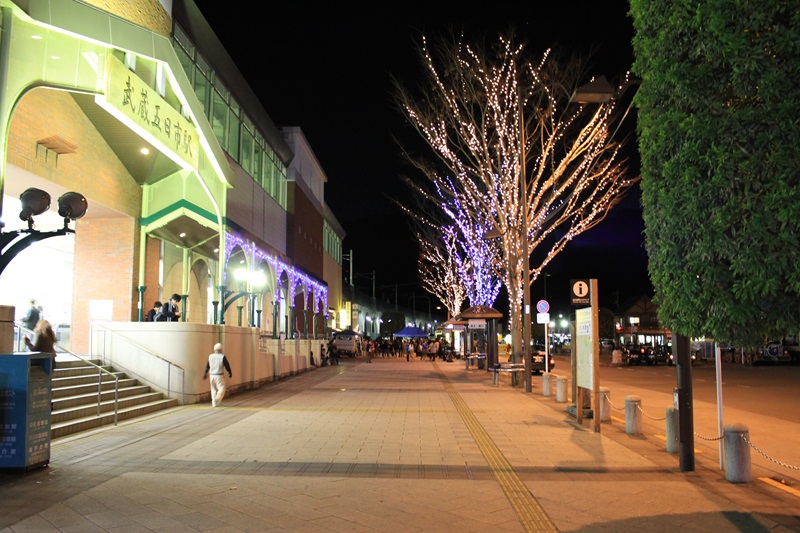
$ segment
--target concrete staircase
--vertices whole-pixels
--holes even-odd
[[[100,412],[98,416],[98,369],[81,360],[63,361],[58,360],[55,366],[52,382],[53,389],[52,398],[51,438],[61,437],[82,431],[114,423],[114,399],[115,379],[106,373],[102,374],[100,398]],[[179,405],[177,399],[165,398],[162,393],[152,392],[149,386],[140,385],[137,380],[129,378],[109,367],[103,367],[119,377],[118,408],[117,416],[118,422]],[[91,361],[99,365],[100,361]]]

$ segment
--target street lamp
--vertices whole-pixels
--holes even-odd
[[[255,302],[257,294],[253,289],[260,288],[266,284],[266,277],[262,271],[249,271],[246,269],[239,269],[234,272],[234,278],[237,282],[239,290],[238,292],[221,288],[221,296],[222,300],[219,317],[219,323],[224,325],[224,314],[235,301],[245,297],[249,298],[250,313],[249,322],[249,327],[256,327],[256,310]],[[238,325],[242,326],[242,315],[243,305],[237,306],[238,312]],[[214,312],[216,315],[216,306],[217,302],[213,302],[214,306]],[[260,325],[260,315],[257,323]]]
[[[88,208],[88,202],[84,196],[76,192],[67,192],[58,198],[58,215],[64,219],[64,225],[61,229],[43,232],[35,229],[33,218],[45,212],[50,208],[51,198],[47,192],[34,188],[29,188],[20,195],[20,201],[22,209],[19,215],[20,219],[28,224],[27,229],[4,232],[0,232],[0,250],[4,250],[0,256],[0,274],[17,255],[33,243],[52,237],[65,235],[76,232],[68,227],[70,220],[77,220],[84,216]],[[0,231],[4,225],[0,221]],[[9,246],[13,241],[14,245]]]

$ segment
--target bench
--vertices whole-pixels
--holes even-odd
[[[524,364],[520,363],[498,363],[491,368],[492,376],[492,386],[499,386],[499,376],[500,372],[506,372],[511,374],[512,378],[512,386],[516,384],[517,380],[516,376],[520,373],[524,373]]]

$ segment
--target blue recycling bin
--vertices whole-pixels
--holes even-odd
[[[50,459],[52,376],[55,355],[36,352],[31,353],[0,354],[0,469],[26,471],[47,465]]]

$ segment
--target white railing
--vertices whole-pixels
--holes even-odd
[[[180,370],[180,403],[185,404],[185,371],[183,367],[167,359],[114,330],[98,323],[92,323],[90,328],[102,330],[102,339],[99,347],[95,345],[93,349],[100,350],[104,362],[108,360],[115,366],[117,366],[127,374],[131,375],[157,389],[165,390],[167,396],[173,398],[172,377],[173,369]],[[165,385],[160,384],[150,376],[146,376],[132,369],[131,365],[121,363],[119,358],[107,356],[114,352],[128,351],[132,347],[137,358],[143,355],[147,355],[166,366],[166,378]],[[123,346],[114,347],[113,342],[117,339],[123,342]],[[92,338],[97,339],[96,335],[92,332]],[[152,365],[148,364],[147,368],[152,370]]]
[[[98,372],[98,388],[97,411],[97,416],[101,417],[102,390],[103,374],[107,375],[113,379],[115,383],[114,394],[114,425],[118,424],[119,383],[119,375],[106,369],[83,356],[72,351],[56,343],[55,348],[57,353],[65,353],[79,360],[86,365],[96,368]],[[14,334],[15,344],[14,348],[16,352],[22,352],[27,351],[27,346],[24,341],[24,333],[34,336],[34,333],[15,321],[15,332]]]

